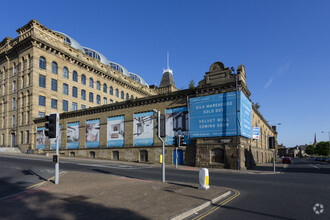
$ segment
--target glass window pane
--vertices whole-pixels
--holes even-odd
[[[46,88],[46,76],[39,74],[39,86],[45,88]]]

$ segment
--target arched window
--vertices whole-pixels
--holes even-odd
[[[101,104],[101,100],[100,102],[101,98],[100,100],[100,95],[97,95],[96,99],[97,97],[97,104]]]
[[[52,73],[57,74],[58,72],[58,67],[56,62],[52,62]]]
[[[46,69],[46,59],[45,58],[41,56],[39,62],[39,67],[42,69]]]
[[[89,87],[92,88],[93,88],[93,82],[94,84],[93,79],[94,78],[89,78]]]
[[[81,83],[84,85],[86,85],[86,77],[83,73],[81,76]]]
[[[72,80],[76,82],[78,81],[78,75],[76,71],[74,70],[72,74],[74,74],[72,76]]]
[[[121,91],[121,99],[124,99],[124,93],[125,92]]]
[[[126,93],[126,100],[129,100],[129,95],[130,94]]]
[[[65,67],[63,69],[63,77],[68,79],[69,78],[68,69],[69,68]]]
[[[97,81],[97,90],[100,90],[100,81]]]
[[[107,84],[104,83],[103,86],[103,92],[106,93],[107,93]]]
[[[119,97],[119,90],[117,89],[116,88],[115,93],[116,97]]]
[[[131,95],[131,99],[134,99],[133,95]]]
[[[114,87],[110,86],[109,91],[110,95],[113,95],[113,88]]]

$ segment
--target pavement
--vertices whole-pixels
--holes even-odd
[[[0,219],[80,219],[182,219],[201,210],[209,205],[214,204],[234,194],[228,188],[211,186],[208,190],[198,189],[198,184],[191,184],[175,182],[164,182],[130,178],[128,177],[105,174],[70,171],[61,173],[58,186],[51,180],[46,181],[31,187],[23,192],[0,200]]]

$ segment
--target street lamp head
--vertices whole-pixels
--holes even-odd
[[[155,109],[152,110],[156,113],[159,112]]]

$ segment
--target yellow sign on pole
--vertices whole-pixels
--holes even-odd
[[[162,163],[163,157],[163,155],[160,155],[160,163]]]

